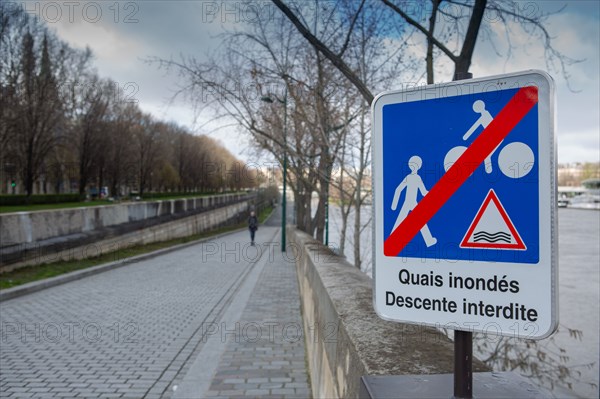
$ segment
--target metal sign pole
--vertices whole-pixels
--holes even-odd
[[[470,399],[473,397],[472,370],[472,332],[457,330],[454,333],[454,398],[461,398]]]

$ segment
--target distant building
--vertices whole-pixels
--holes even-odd
[[[587,162],[585,163],[578,163],[558,164],[558,185],[566,187],[581,187],[584,180],[591,179],[600,179],[600,163],[595,163]]]

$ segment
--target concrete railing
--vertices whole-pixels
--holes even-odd
[[[303,319],[313,397],[342,398],[359,398],[360,376],[373,375],[452,374],[454,365],[454,347],[452,341],[436,329],[425,327],[388,322],[379,318],[374,311],[372,303],[372,280],[363,273],[306,234],[293,228],[288,228],[290,247],[299,252],[295,255],[303,314]],[[475,371],[488,371],[484,364],[475,359],[473,365]]]
[[[62,209],[41,211],[0,214],[0,238],[1,246],[14,245],[37,242],[51,238],[92,231],[108,227],[165,216],[169,216],[210,209],[239,201],[247,197],[247,194],[226,194],[222,195],[183,199],[136,202],[101,206]]]

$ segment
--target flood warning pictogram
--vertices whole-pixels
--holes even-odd
[[[460,245],[461,248],[496,249],[526,250],[526,247],[511,219],[499,199],[494,190],[492,189],[488,193],[470,225]]]

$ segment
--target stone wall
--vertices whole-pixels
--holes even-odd
[[[256,207],[259,211],[264,204],[257,204],[256,195],[236,194],[176,200],[171,200],[60,210],[12,213],[0,215],[0,222],[2,238],[0,249],[0,273],[10,271],[21,267],[65,260],[81,259],[129,247],[138,244],[167,240],[204,232],[224,225],[239,223],[247,218],[249,207]]]
[[[288,234],[291,249],[298,251],[295,255],[303,314],[303,319],[313,397],[344,398],[359,398],[360,377],[368,375],[452,374],[454,365],[454,347],[452,341],[439,331],[432,328],[384,321],[378,317],[374,311],[372,301],[372,280],[366,275],[303,232],[289,227]],[[487,371],[486,366],[476,359],[473,365],[474,371]]]
[[[196,198],[128,203],[89,207],[0,214],[0,246],[16,245],[43,241],[52,238],[93,231],[105,228],[148,219],[210,209],[245,199],[247,194],[224,194],[224,195],[200,197]]]

